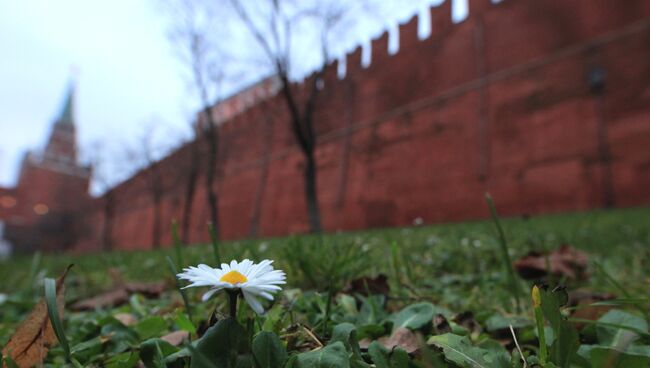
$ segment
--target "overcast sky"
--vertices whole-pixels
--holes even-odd
[[[183,78],[183,67],[176,57],[166,37],[169,26],[156,0],[0,0],[0,116],[0,186],[12,186],[15,181],[21,155],[25,150],[42,148],[61,105],[68,82],[73,74],[77,74],[76,119],[79,144],[84,158],[99,141],[114,151],[125,145],[130,145],[154,125],[160,126],[156,134],[168,140],[172,137],[189,136],[188,122],[197,107]],[[440,0],[404,1],[404,8],[385,17],[387,25],[403,22],[415,13],[424,9],[422,3],[438,4]],[[357,43],[366,42],[379,33],[376,28],[358,31],[347,43],[349,51]],[[454,20],[464,19],[466,12],[466,0],[454,0]]]

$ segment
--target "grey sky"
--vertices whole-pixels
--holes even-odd
[[[53,120],[58,112],[73,66],[78,70],[76,113],[79,143],[85,157],[100,140],[115,155],[108,181],[122,180],[128,162],[119,162],[121,147],[136,144],[136,140],[155,124],[162,127],[155,132],[162,140],[189,136],[188,123],[196,106],[183,78],[183,66],[178,62],[166,37],[167,23],[155,0],[116,0],[106,1],[84,0],[0,0],[0,120],[0,186],[14,185],[21,153],[28,149],[40,148],[47,138]],[[386,18],[386,25],[402,22],[424,8],[424,4],[438,4],[440,0],[404,1],[404,8]],[[379,33],[377,29],[369,29],[357,33],[344,44],[348,51],[356,44],[365,42]],[[466,0],[454,0],[454,16],[456,20],[463,18],[466,12]],[[164,142],[167,146],[175,142]]]

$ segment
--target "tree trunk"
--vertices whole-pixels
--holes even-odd
[[[154,211],[152,231],[152,248],[156,249],[160,247],[160,244],[161,212],[160,204],[161,200],[156,193],[157,198],[154,199],[154,206],[153,211]]]
[[[320,214],[317,195],[317,184],[316,175],[317,169],[313,150],[305,152],[306,164],[304,174],[305,194],[310,230],[310,232],[315,233],[320,232],[322,228],[321,227]]]
[[[216,169],[218,146],[218,132],[213,120],[214,119],[208,118],[208,126],[206,133],[206,138],[208,145],[208,156],[206,172],[206,189],[210,214],[210,221],[214,227],[217,239],[220,239],[220,231],[218,215],[218,196],[214,188]],[[206,114],[211,117],[208,108]]]
[[[181,230],[181,242],[186,245],[189,243],[189,230],[191,223],[193,200],[196,189],[196,185],[198,177],[199,161],[198,142],[195,141],[191,143],[191,150],[188,174],[187,178],[185,195],[183,207]]]
[[[112,191],[109,190],[104,197],[105,201],[104,208],[104,225],[102,233],[102,248],[104,251],[108,251],[112,250],[112,232],[113,212],[114,198]]]

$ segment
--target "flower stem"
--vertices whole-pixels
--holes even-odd
[[[237,300],[239,293],[239,291],[234,291],[228,290],[229,299],[230,313],[230,317],[232,318],[236,318],[237,308]]]

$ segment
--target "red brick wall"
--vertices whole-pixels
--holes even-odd
[[[451,24],[449,1],[432,10],[432,35],[425,40],[417,40],[417,18],[400,27],[400,51],[394,55],[388,55],[386,34],[372,42],[372,62],[366,69],[360,65],[360,48],[347,56],[347,76],[340,81],[336,76],[336,64],[330,65],[318,104],[316,120],[318,135],[318,194],[326,231],[409,225],[418,217],[426,223],[481,218],[487,216],[482,193],[490,191],[503,215],[532,214],[603,207],[607,167],[603,160],[603,148],[611,154],[611,182],[615,207],[650,204],[650,25],[650,3],[644,0],[506,0],[493,6],[488,0],[470,0],[469,18],[458,24]],[[304,162],[288,127],[284,101],[277,96],[222,125],[218,187],[222,237],[228,239],[248,237],[255,207],[260,209],[259,236],[283,235],[307,230],[301,168]],[[146,170],[114,189],[116,211],[112,238],[115,245],[124,248],[148,247],[151,240],[152,209]],[[164,182],[163,225],[181,217],[185,169],[189,150],[187,146],[163,160]],[[208,240],[205,224],[209,217],[202,178],[199,178],[190,239],[195,242]],[[590,91],[586,76],[594,66],[606,70],[605,90],[600,97]],[[80,250],[99,246],[97,233],[79,245]],[[94,219],[96,229],[102,228],[99,203]],[[170,233],[165,225],[163,243],[170,244]]]

